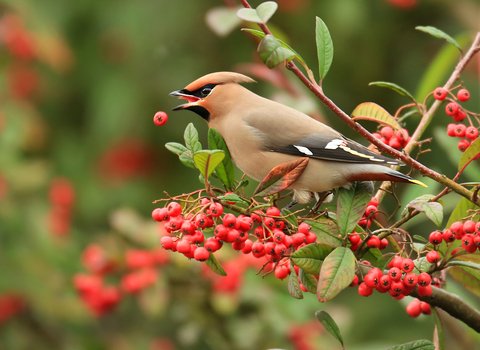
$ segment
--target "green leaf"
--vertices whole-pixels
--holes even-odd
[[[295,215],[292,214],[292,212],[286,209],[282,209],[281,211],[283,217],[284,216],[286,221],[292,225],[293,227],[297,227],[298,225],[298,221]]]
[[[291,268],[291,272],[289,277],[288,286],[288,290],[291,296],[297,299],[303,299],[303,295],[302,291],[300,287],[299,280],[294,268],[293,264],[290,260]]]
[[[218,176],[227,188],[231,189],[235,186],[234,179],[234,169],[233,164],[230,153],[227,146],[222,137],[215,129],[210,128],[208,134],[208,142],[210,150],[219,149],[225,151],[225,156],[220,164],[216,168],[216,172]]]
[[[414,235],[413,238],[420,242],[425,243],[429,243],[429,241],[425,238],[421,236],[417,235]]]
[[[427,217],[439,227],[440,227],[443,221],[443,207],[440,203],[436,202],[428,202],[435,196],[428,194],[418,197],[410,202],[406,207],[409,208],[415,209],[426,214]]]
[[[384,271],[387,267],[387,266],[390,262],[396,255],[396,253],[389,253],[382,255],[377,261],[377,267],[382,271]]]
[[[203,150],[196,152],[193,156],[194,161],[201,173],[207,179],[213,171],[222,160],[225,156],[225,152],[221,150]]]
[[[279,42],[280,42],[282,46],[290,50],[295,53],[295,58],[305,66],[307,66],[307,65],[304,59],[289,45],[284,41],[276,37]],[[247,28],[242,28],[241,30],[252,34],[262,39],[265,37],[265,33],[261,31],[253,29]]]
[[[478,138],[472,142],[462,155],[458,166],[458,170],[459,172],[463,170],[480,152],[480,138]]]
[[[216,7],[207,11],[205,18],[206,23],[209,28],[216,34],[222,37],[226,36],[241,23],[241,19],[237,17],[238,8],[220,7]]]
[[[193,123],[189,123],[186,128],[184,134],[185,144],[186,148],[194,153],[202,149],[202,147],[199,141],[198,132],[195,127]]]
[[[469,290],[478,296],[480,296],[480,273],[478,270],[463,266],[462,267],[458,266],[454,266],[448,270],[452,277],[458,281],[466,287]]]
[[[336,323],[333,319],[327,312],[323,311],[316,311],[315,316],[330,334],[334,336],[341,344],[343,349],[344,349],[344,345],[342,336],[341,336],[339,328]]]
[[[172,142],[168,142],[170,143],[165,144],[166,149],[180,156],[180,155],[189,150],[185,147],[185,146],[179,143]]]
[[[317,290],[317,279],[313,276],[310,274],[306,273],[303,269],[299,268],[299,277],[300,281],[305,288],[312,294],[316,294]]]
[[[327,257],[333,250],[334,248],[330,246],[324,244],[318,243],[312,243],[305,246],[295,251],[292,255],[292,260],[294,264],[308,273],[318,276],[323,262]]]
[[[394,91],[395,91],[401,95],[409,98],[416,103],[415,99],[408,91],[401,87],[393,83],[387,82],[377,81],[379,82],[373,82],[369,83],[369,86],[376,86],[388,88]]]
[[[384,350],[435,350],[435,346],[431,341],[427,340],[417,340],[412,342],[411,342],[400,345],[398,345],[392,346]]]
[[[389,126],[396,130],[402,131],[403,129],[395,119],[395,118],[388,113],[384,108],[375,103],[371,102],[366,102],[360,104],[355,108],[351,114],[353,119],[362,119],[377,122],[381,124]]]
[[[210,255],[208,259],[205,262],[210,269],[217,274],[223,276],[227,276],[227,274],[226,272],[215,257],[211,252]]]
[[[339,238],[340,233],[339,228],[336,221],[323,216],[318,219],[314,221],[304,221],[311,226],[311,231],[317,235],[317,242],[325,244],[334,247],[342,246],[343,242],[341,238]]]
[[[441,320],[437,311],[435,307],[431,307],[432,314],[435,322],[434,337],[435,339],[435,334],[438,340],[438,348],[435,350],[445,350],[443,326]]]
[[[317,16],[316,19],[316,40],[317,52],[319,64],[319,70],[320,80],[323,80],[327,74],[329,70],[333,60],[334,50],[333,43],[331,38],[330,33],[326,25],[322,19]]]
[[[369,181],[363,181],[359,182],[355,182],[351,184],[350,188],[347,189],[343,187],[339,188],[337,196],[337,220],[340,230],[340,234],[344,237],[355,230],[356,225],[364,214],[367,206],[371,199],[373,194],[373,184]]]
[[[224,196],[220,196],[218,197],[226,202],[233,202],[228,204],[235,204],[239,203],[247,206],[249,205],[246,201],[239,197],[237,194],[233,193],[229,193]]]
[[[241,180],[237,185],[235,188],[235,192],[236,191],[243,187],[247,187],[249,183],[249,181],[247,180]]]
[[[432,26],[417,26],[415,29],[429,34],[435,37],[440,39],[444,39],[458,48],[462,54],[463,56],[463,52],[461,47],[456,40],[444,32]]]
[[[421,272],[425,272],[429,270],[432,264],[424,257],[422,257],[413,261],[417,270]]]
[[[196,168],[195,164],[191,155],[191,151],[186,151],[188,152],[185,152],[179,156],[180,161],[185,165],[191,168]]]
[[[295,182],[305,169],[309,161],[308,156],[303,158],[298,158],[288,162],[283,163],[273,168],[267,176],[263,179],[254,192],[254,196],[265,196],[277,193],[285,189]]]
[[[285,61],[290,61],[295,58],[296,54],[291,50],[283,46],[276,38],[271,35],[266,35],[264,39],[260,43],[258,47],[258,51],[260,59],[271,69]]]
[[[480,264],[469,261],[457,260],[452,260],[448,262],[447,266],[454,266],[467,267],[478,270],[480,271]]]
[[[461,198],[459,202],[455,208],[452,212],[446,225],[447,228],[451,228],[450,227],[453,222],[460,221],[465,217],[467,216],[469,210],[475,210],[480,209],[480,208],[466,198]]]
[[[355,257],[353,253],[349,248],[341,247],[337,247],[334,251],[329,254],[324,261],[321,268],[317,288],[317,296],[320,302],[325,302],[331,300],[343,290],[350,285],[353,280],[355,272]]]
[[[255,9],[247,8],[243,8],[237,11],[237,16],[243,20],[256,23],[263,24],[267,23],[269,19],[273,16],[276,11],[278,7],[277,3],[273,1],[268,1],[261,4]]]

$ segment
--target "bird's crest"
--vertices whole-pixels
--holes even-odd
[[[189,91],[195,91],[207,84],[212,84],[219,85],[217,84],[236,83],[238,84],[243,83],[252,83],[256,81],[251,78],[243,74],[232,72],[217,72],[215,73],[208,74],[196,80],[188,85],[185,89]]]

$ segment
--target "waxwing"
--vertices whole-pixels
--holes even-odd
[[[292,108],[259,96],[243,87],[240,83],[251,83],[256,81],[242,74],[230,72],[216,72],[201,77],[180,90],[170,93],[189,102],[173,108],[174,111],[186,109],[194,112],[206,120],[209,126],[219,132],[226,143],[235,165],[251,178],[259,182],[263,180],[275,166],[302,157],[309,157],[310,161],[302,174],[289,188],[294,190],[294,201],[305,203],[311,200],[315,193],[327,193],[336,188],[346,186],[355,181],[390,181],[415,183],[424,186],[421,182],[390,168],[388,165],[403,165],[403,163],[378,154],[347,138],[330,127]]]

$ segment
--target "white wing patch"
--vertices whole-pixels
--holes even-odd
[[[345,140],[339,139],[334,139],[328,143],[325,147],[325,149],[333,149],[331,150],[337,149],[340,145],[345,144],[346,144]]]
[[[374,156],[361,153],[357,151],[353,150],[346,146],[339,146],[340,148],[349,153],[357,156],[369,159],[371,161],[381,162],[385,162],[384,160],[375,158]],[[397,162],[387,162],[390,164],[397,164]]]
[[[312,153],[311,150],[306,147],[302,146],[292,145],[296,148],[302,153],[309,156],[313,155],[313,151]]]

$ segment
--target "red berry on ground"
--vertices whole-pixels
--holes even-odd
[[[437,263],[440,259],[440,256],[438,252],[436,251],[431,251],[427,253],[426,256],[427,261],[433,264]]]
[[[459,105],[455,102],[451,102],[446,105],[445,110],[447,115],[452,116],[456,113],[457,113],[459,109]]]
[[[465,102],[469,100],[470,96],[470,94],[468,90],[464,88],[462,89],[460,89],[457,93],[457,97],[461,102]]]
[[[155,114],[153,119],[155,124],[158,126],[163,126],[168,121],[168,117],[167,113],[163,112],[164,111],[160,111]]]
[[[435,89],[433,95],[436,100],[444,100],[446,97],[448,93],[447,90],[442,87],[439,87]]]

